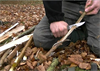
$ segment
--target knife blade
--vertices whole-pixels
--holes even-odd
[[[76,23],[68,26],[68,30],[72,28],[74,26],[78,27],[77,28],[83,25],[85,22],[79,22],[81,23]]]

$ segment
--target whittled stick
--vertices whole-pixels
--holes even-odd
[[[51,49],[47,52],[46,56],[49,56],[56,48],[62,44],[62,42],[64,42],[67,37],[73,32],[73,30],[77,28],[76,26],[73,26],[64,37],[61,38],[58,42],[53,45]],[[76,23],[78,23],[83,19],[86,14],[86,12],[83,12],[81,16],[79,18]]]

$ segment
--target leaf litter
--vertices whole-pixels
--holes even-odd
[[[21,61],[16,68],[15,71],[23,71],[21,70],[28,71],[30,70],[35,71],[46,71],[49,67],[51,64],[53,59],[56,58],[58,59],[59,63],[55,68],[55,70],[53,71],[60,71],[62,66],[66,66],[62,68],[65,69],[67,69],[69,67],[75,67],[77,66],[81,68],[81,69],[85,69],[87,70],[91,69],[91,65],[90,64],[94,61],[89,58],[96,58],[96,57],[90,50],[88,45],[87,45],[85,40],[80,41],[79,39],[76,43],[71,42],[69,45],[63,48],[60,48],[56,49],[52,55],[48,57],[45,57],[45,55],[48,51],[43,49],[42,47],[39,48],[35,47],[34,42],[32,42],[30,46],[29,46],[25,52],[24,56],[26,57],[26,60],[21,60]],[[0,33],[1,33],[7,29],[16,22],[19,22],[21,26],[22,25],[26,26],[25,27],[25,30],[21,31],[23,32],[29,29],[34,25],[37,25],[43,17],[45,14],[44,8],[42,4],[34,5],[36,6],[32,5],[24,5],[14,4],[16,5],[12,4],[0,4],[0,21],[4,22],[2,23],[4,24],[0,24]],[[10,68],[17,56],[16,54],[14,55],[15,54],[10,54],[4,59],[4,63],[3,65],[0,69],[1,70],[9,71]],[[14,48],[19,48],[17,49],[19,54],[20,54],[20,53],[22,49],[25,45],[25,43],[21,44],[23,45],[18,45]],[[3,54],[3,53],[0,52],[2,54],[0,55],[2,58]],[[16,51],[13,53],[17,53]],[[7,60],[8,58],[9,60],[9,61]],[[100,62],[96,62],[99,63],[100,63]],[[12,50],[14,50],[13,48]]]

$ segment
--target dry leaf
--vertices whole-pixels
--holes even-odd
[[[86,57],[87,55],[87,53],[86,52],[82,52],[81,54],[82,58]]]
[[[88,63],[80,63],[79,66],[81,69],[86,69],[87,70],[91,69],[91,65]]]
[[[52,61],[47,61],[49,62],[45,61],[44,63],[44,67],[46,71],[49,66],[50,66],[51,62]]]
[[[35,62],[32,62],[32,66],[35,67],[37,65],[37,61],[33,61]]]
[[[69,60],[74,63],[78,65],[82,62],[83,62],[83,60],[81,56],[82,55],[70,55],[72,56],[68,57]]]
[[[29,65],[29,68],[33,69],[33,68],[32,64],[30,60],[28,60],[26,61],[27,65],[28,67]]]
[[[43,65],[44,64],[40,65],[37,67],[37,70],[39,71],[45,71],[45,69]]]
[[[32,51],[33,50],[29,47],[28,47],[25,52],[25,56],[27,56],[27,57],[31,55]]]
[[[76,67],[77,65],[73,63],[71,63],[70,67]]]

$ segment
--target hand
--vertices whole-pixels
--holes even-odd
[[[55,37],[61,37],[65,35],[68,31],[67,26],[69,25],[67,23],[63,21],[58,21],[60,22],[54,22],[50,24],[50,28],[52,32]]]
[[[100,9],[100,0],[87,0],[85,8],[85,13],[86,11],[87,15],[97,14]]]

